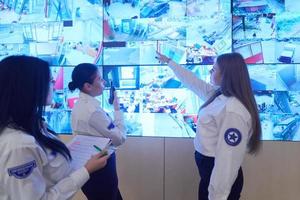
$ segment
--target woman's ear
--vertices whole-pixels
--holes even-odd
[[[92,89],[91,84],[86,82],[86,84],[85,82],[82,88],[82,91],[88,94],[90,93],[91,89]]]

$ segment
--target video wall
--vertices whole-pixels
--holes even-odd
[[[56,80],[53,104],[46,109],[45,118],[57,133],[71,134],[70,119],[71,111],[78,98],[78,92],[71,93],[67,88],[74,66],[83,62],[94,63],[99,67],[107,84],[103,95],[98,98],[105,110],[109,113],[114,109],[108,102],[109,81],[117,88],[121,108],[125,114],[125,121],[128,135],[178,137],[194,137],[198,110],[203,102],[183,85],[168,67],[160,64],[155,58],[156,51],[163,53],[193,72],[200,78],[209,81],[209,70],[218,55],[229,52],[238,52],[243,55],[248,65],[252,85],[260,114],[263,132],[262,140],[279,140],[300,141],[300,1],[287,0],[94,0],[0,0],[0,60],[7,56],[18,54],[35,56],[48,61],[51,66],[52,73]]]

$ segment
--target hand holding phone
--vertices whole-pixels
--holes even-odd
[[[114,101],[114,97],[115,87],[114,88],[113,83],[111,80],[110,85],[110,89],[109,93],[110,91],[109,98],[109,104],[111,104],[112,105]]]

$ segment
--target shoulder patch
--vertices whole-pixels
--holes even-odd
[[[114,128],[115,126],[112,121],[107,128],[109,129],[107,130],[110,130]]]
[[[224,139],[227,144],[231,146],[236,146],[241,142],[242,138],[242,136],[239,130],[235,128],[230,128],[226,130],[224,135]]]
[[[32,172],[33,170],[37,165],[36,166],[36,161],[34,160],[32,161],[31,161],[25,164],[14,167],[8,169],[8,172],[9,176],[13,176],[18,179],[24,179],[28,177]]]

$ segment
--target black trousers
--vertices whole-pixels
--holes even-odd
[[[116,157],[114,152],[110,157],[107,162],[107,165],[103,168],[91,174],[89,179],[86,184],[83,185],[82,190],[85,195],[88,199],[89,200],[122,200],[122,197],[118,187],[118,180],[116,168]]]
[[[208,188],[210,180],[210,179],[214,165],[214,158],[212,157],[205,156],[196,151],[195,152],[195,159],[201,179],[199,184],[198,197],[199,200],[208,200]],[[240,199],[240,195],[243,187],[243,173],[241,168],[240,167],[237,178],[232,186],[231,191],[227,199],[228,200],[238,200]]]

